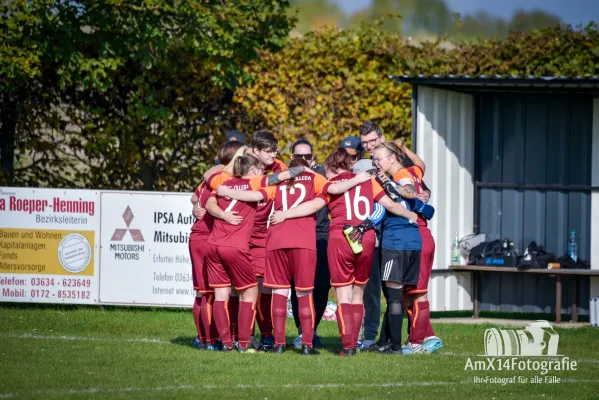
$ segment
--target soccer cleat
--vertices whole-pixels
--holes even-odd
[[[246,347],[242,347],[238,342],[235,342],[233,345],[233,349],[240,353],[255,353],[257,352],[255,348],[250,344],[249,343]]]
[[[423,352],[426,353],[433,353],[437,351],[443,347],[443,343],[441,339],[435,336],[430,336],[432,337],[425,338],[423,344],[422,343]]]
[[[362,351],[369,351],[365,349],[367,349],[376,344],[377,343],[373,340],[364,340],[359,347],[359,350]]]
[[[402,353],[406,355],[409,355],[417,353],[422,353],[424,352],[423,345],[413,344],[408,341],[402,348]]]
[[[345,349],[341,350],[338,354],[339,356],[346,357],[355,356],[356,354],[356,348],[351,348],[349,349]]]
[[[362,348],[361,351],[366,352],[375,352],[381,354],[385,352],[389,346],[390,345],[381,345],[377,343],[375,343],[370,346],[366,348]]]
[[[216,345],[207,344],[206,346],[206,350],[209,351],[218,351],[222,350],[222,346],[220,347],[219,347]]]
[[[302,334],[299,335],[299,336],[294,339],[293,344],[294,347],[299,350],[302,346]]]
[[[199,338],[196,338],[193,343],[193,347],[194,347],[199,350],[205,350],[206,348],[206,344],[202,343]]]
[[[272,336],[265,336],[260,339],[260,342],[261,350],[266,351],[267,351],[271,350],[274,346],[274,337]]]
[[[223,344],[221,349],[220,350],[220,351],[225,352],[231,352],[232,350],[228,345],[224,344]]]
[[[314,348],[324,348],[324,345],[320,336],[318,336],[315,332],[312,343]]]
[[[276,344],[270,352],[275,353],[281,354],[286,352],[286,346],[281,344],[277,345]]]
[[[383,354],[390,355],[402,355],[402,349],[393,349],[392,347],[388,347],[384,352]]]
[[[303,344],[301,350],[301,355],[317,355],[320,353],[315,349],[310,347],[306,344]]]

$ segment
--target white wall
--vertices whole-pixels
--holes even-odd
[[[474,96],[418,85],[417,100],[417,136],[416,141],[417,153],[427,165],[424,179],[432,192],[430,204],[436,208],[435,216],[429,225],[436,243],[434,270],[447,269],[451,262],[451,243],[456,231],[460,238],[473,232],[474,208]],[[429,285],[429,296],[432,311],[461,310],[472,309],[470,274],[451,274],[434,275]]]
[[[593,191],[591,201],[591,269],[599,269],[599,193]],[[592,186],[599,186],[599,98],[594,99],[593,114],[592,137],[592,169],[591,182]],[[591,297],[599,297],[599,278],[591,278],[591,284],[590,293]]]

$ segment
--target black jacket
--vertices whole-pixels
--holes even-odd
[[[328,237],[328,234],[330,225],[330,221],[328,215],[328,209],[326,206],[317,212],[316,217],[316,229],[317,237]],[[312,170],[326,177],[326,172],[323,164],[318,164],[314,166],[313,165]]]

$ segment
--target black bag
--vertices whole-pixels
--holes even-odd
[[[478,260],[491,256],[501,256],[502,252],[502,240],[495,240],[490,242],[483,242],[479,244],[471,249],[468,255],[468,265],[476,265]]]
[[[532,241],[527,248],[523,257],[518,266],[519,269],[531,269],[529,268],[543,269],[548,268],[548,264],[555,261],[555,257],[553,253],[549,253],[545,250],[543,246],[537,246],[537,242]]]
[[[586,261],[579,259],[578,259],[576,263],[568,254],[565,255],[557,259],[557,261],[560,265],[561,268],[566,269],[590,269],[590,263]]]

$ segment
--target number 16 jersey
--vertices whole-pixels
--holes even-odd
[[[360,184],[340,195],[330,195],[329,208],[331,219],[330,231],[341,229],[347,224],[355,226],[363,222],[374,210],[374,203],[386,195],[384,190],[373,177],[371,180]],[[355,174],[348,172],[343,172],[330,180],[330,184],[346,181],[355,177]],[[326,192],[328,185],[323,189]]]

